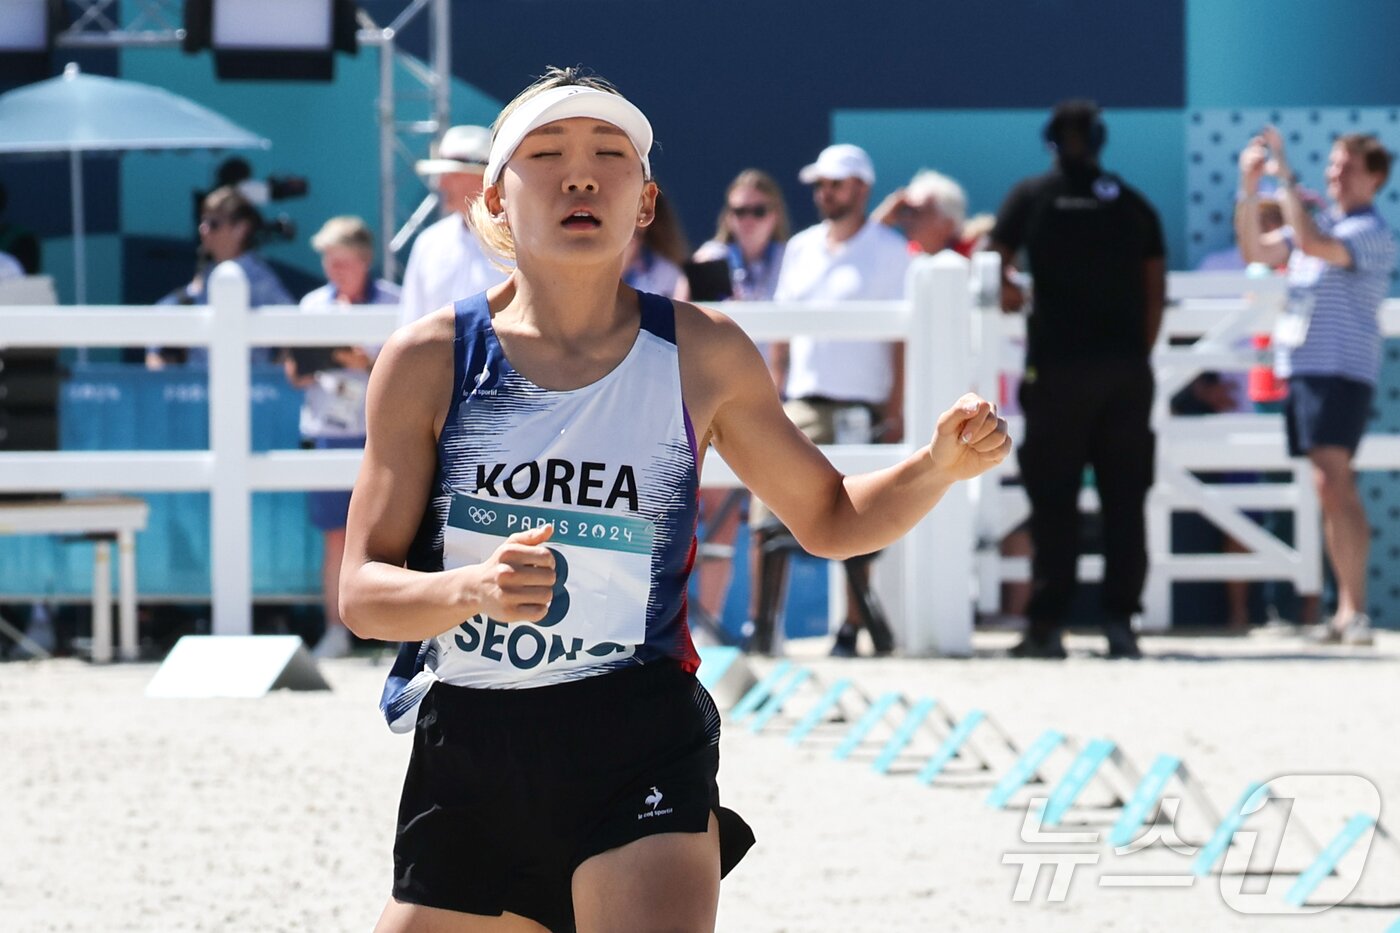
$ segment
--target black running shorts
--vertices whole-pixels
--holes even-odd
[[[694,677],[670,662],[638,666],[569,683],[529,689],[476,689],[436,683],[422,700],[399,812],[393,895],[399,901],[480,915],[520,914],[558,933],[574,930],[571,885],[573,871],[588,858],[655,833],[705,832],[712,811],[720,818],[721,874],[726,874],[754,842],[752,832],[739,816],[718,806],[719,714],[710,696]]]

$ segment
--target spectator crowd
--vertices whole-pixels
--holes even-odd
[[[779,182],[757,167],[742,170],[719,196],[714,236],[691,251],[675,204],[661,195],[653,224],[638,228],[624,260],[622,280],[636,289],[683,300],[818,302],[901,298],[911,256],[993,250],[1001,256],[1001,305],[1008,312],[1029,311],[1024,381],[1003,389],[1002,406],[1024,412],[1027,433],[1017,456],[1032,510],[1029,525],[1015,537],[1032,558],[1032,583],[1019,600],[1028,625],[1016,656],[1064,658],[1061,630],[1074,621],[1079,539],[1087,529],[1100,539],[1105,560],[1101,618],[1110,658],[1141,656],[1132,629],[1148,567],[1143,504],[1153,480],[1154,437],[1148,423],[1155,390],[1149,356],[1161,324],[1165,294],[1165,248],[1156,210],[1126,179],[1099,164],[1109,128],[1091,101],[1068,101],[1055,108],[1043,131],[1049,170],[1014,186],[997,210],[974,215],[958,181],[927,168],[874,204],[875,168],[865,150],[843,142],[826,147],[797,176],[810,190],[819,223],[794,232]],[[1266,128],[1241,151],[1235,248],[1208,256],[1203,268],[1229,269],[1262,262],[1289,277],[1289,307],[1271,340],[1291,455],[1309,459],[1323,510],[1326,551],[1337,582],[1337,609],[1315,638],[1361,646],[1371,640],[1365,597],[1367,523],[1351,464],[1368,418],[1381,357],[1377,313],[1396,265],[1396,242],[1372,204],[1388,177],[1391,155],[1370,135],[1339,137],[1326,169],[1326,197],[1304,195],[1278,132]],[[417,234],[399,286],[374,275],[374,235],[359,217],[331,217],[311,239],[326,278],[299,306],[324,311],[371,304],[397,305],[401,324],[491,287],[510,275],[483,251],[471,206],[481,194],[492,134],[484,127],[456,126],[416,168],[438,194],[442,216]],[[899,442],[903,426],[903,353],[896,343],[796,338],[762,347],[790,418],[816,444]],[[767,509],[741,492],[705,491],[694,616],[701,626],[717,626],[729,585],[737,530],[747,517],[750,535],[749,647],[774,651],[789,559],[798,546]],[[363,446],[365,395],[378,346],[286,352],[278,357],[290,384],[304,393],[299,429],[306,447],[338,448]],[[204,304],[206,271],[219,262],[236,262],[248,276],[253,306],[296,303],[259,250],[259,208],[236,186],[224,186],[202,198],[198,226],[201,261],[192,279],[161,299],[165,304]],[[335,605],[349,493],[310,494],[309,520],[324,537],[325,632],[315,650],[324,657],[345,654],[353,644]],[[871,554],[846,560],[848,616],[834,636],[833,655],[894,651],[894,638],[870,591]],[[1274,401],[1250,391],[1254,382],[1208,373],[1172,404],[1181,411],[1251,410]],[[0,280],[38,270],[38,242],[0,223]],[[144,353],[147,367],[199,364],[203,354],[151,347]],[[1077,509],[1088,469],[1102,501],[1100,520],[1090,529]],[[1241,631],[1250,621],[1242,583],[1230,595],[1230,626]]]

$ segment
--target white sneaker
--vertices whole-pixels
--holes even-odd
[[[350,654],[352,646],[348,630],[342,625],[328,625],[323,635],[311,652],[312,657],[318,659],[332,659],[345,657]]]
[[[1344,645],[1361,647],[1372,646],[1374,642],[1371,620],[1367,614],[1359,612],[1352,615],[1340,632],[1340,643]]]
[[[1341,643],[1341,629],[1330,620],[1316,623],[1304,629],[1302,635],[1305,641],[1313,645],[1336,645]]]

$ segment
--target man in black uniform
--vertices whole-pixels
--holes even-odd
[[[1098,157],[1107,135],[1098,107],[1086,100],[1058,104],[1043,134],[1056,159],[1051,172],[1018,183],[1002,206],[991,238],[1002,259],[1002,307],[1008,311],[1020,310],[1024,298],[1013,277],[1017,254],[1024,248],[1033,280],[1033,309],[1029,317],[1026,369],[1020,396],[1027,432],[1018,454],[1022,477],[1032,506],[1033,580],[1027,636],[1012,652],[1020,657],[1065,657],[1059,630],[1070,609],[1076,584],[1080,518],[1077,505],[1085,464],[1092,465],[1099,494],[1103,527],[1105,632],[1110,657],[1141,657],[1130,623],[1138,611],[1147,568],[1144,502],[1153,479],[1154,439],[1149,423],[1154,384],[1148,356],[1159,332],[1165,295],[1164,242],[1156,212],[1140,194],[1100,167]]]

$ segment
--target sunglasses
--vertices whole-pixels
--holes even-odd
[[[733,206],[729,207],[730,213],[735,217],[741,219],[747,218],[764,219],[770,213],[771,209],[768,205],[762,204],[750,205]]]

